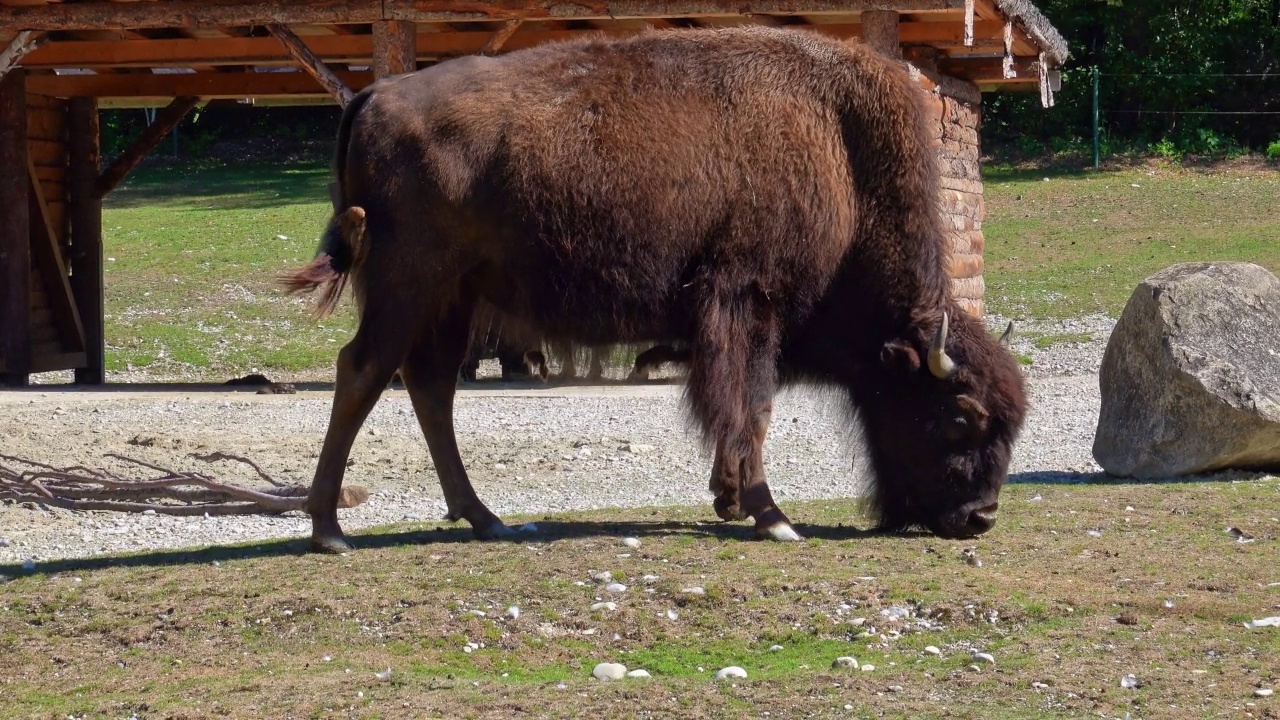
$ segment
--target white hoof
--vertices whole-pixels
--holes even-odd
[[[766,533],[771,539],[779,541],[789,541],[791,542],[804,540],[788,523],[780,522],[767,529]]]

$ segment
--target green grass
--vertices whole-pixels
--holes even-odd
[[[1255,702],[1254,717],[1274,715],[1273,700],[1252,697],[1254,688],[1279,683],[1280,631],[1246,629],[1241,622],[1273,614],[1280,597],[1276,564],[1278,478],[1240,476],[1229,482],[1010,485],[1001,498],[1001,524],[982,538],[958,543],[927,535],[873,536],[856,530],[867,524],[853,501],[790,503],[786,509],[810,542],[783,545],[750,541],[747,525],[710,523],[711,509],[649,508],[506,518],[510,523],[538,520],[542,532],[514,542],[472,542],[465,526],[397,525],[355,533],[356,552],[348,556],[305,555],[299,540],[47,562],[30,571],[0,565],[0,651],[5,659],[5,717],[130,716],[217,717],[683,717],[843,717],[856,716],[986,718],[1229,717]],[[614,612],[590,612],[587,606],[605,594],[590,578],[604,569],[629,580]],[[653,679],[602,683],[590,678],[595,663],[608,661],[648,670]],[[714,671],[731,664],[747,668],[747,680],[715,682]],[[831,668],[841,654],[876,666],[870,673]],[[1228,524],[1247,528],[1258,540],[1242,545],[1222,531]],[[892,622],[880,611],[905,606],[915,614],[908,622]],[[977,650],[993,653],[996,665],[970,669]],[[974,548],[984,564],[972,567],[961,558],[964,547]],[[641,537],[641,548],[620,554],[625,535]],[[1143,687],[1122,690],[1118,680],[1131,672]],[[516,621],[502,615],[513,603],[523,610]],[[690,584],[706,588],[703,597],[680,592]],[[390,666],[390,681],[373,676]]]
[[[1116,170],[1071,172],[990,166],[983,169],[987,216],[984,222],[986,305],[991,312],[1040,319],[1073,317],[1096,312],[1117,317],[1137,284],[1153,273],[1176,262],[1230,260],[1254,262],[1274,272],[1280,272],[1280,177],[1276,169],[1239,167],[1210,170],[1151,166]]]
[[[106,250],[107,360],[110,372],[132,371],[131,379],[220,380],[261,371],[278,380],[330,380],[336,351],[353,335],[355,319],[349,303],[318,325],[309,316],[312,298],[285,298],[274,284],[274,275],[309,261],[328,215],[328,170],[324,163],[284,165],[208,166],[178,170],[155,168],[140,170],[108,198],[103,220]],[[1013,317],[1059,318],[1099,312],[1117,316],[1136,283],[1169,264],[1192,260],[1247,260],[1280,271],[1280,171],[1264,168],[1226,168],[1212,171],[1150,167],[1103,171],[1046,171],[990,166],[985,169],[986,305],[989,311]]]

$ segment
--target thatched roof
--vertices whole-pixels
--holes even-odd
[[[1068,43],[1043,14],[1029,0],[993,0],[998,8],[1014,22],[1021,25],[1037,42],[1044,50],[1054,65],[1062,65],[1069,56]]]

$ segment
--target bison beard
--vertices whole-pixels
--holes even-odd
[[[762,448],[776,391],[784,383],[808,382],[844,388],[875,469],[870,499],[884,529],[923,527],[945,537],[971,536],[989,530],[1026,407],[1021,373],[1012,356],[951,298],[945,262],[948,251],[936,209],[938,182],[919,91],[901,65],[866,48],[799,31],[753,28],[652,32],[624,39],[581,39],[490,57],[466,57],[377,82],[356,96],[344,110],[335,153],[335,212],[314,261],[285,282],[292,292],[325,288],[321,311],[331,311],[349,276],[361,312],[358,333],[340,352],[331,418],[309,497],[315,551],[349,551],[336,518],[337,501],[352,440],[398,367],[422,427],[452,520],[466,519],[481,539],[512,532],[476,497],[458,452],[452,419],[455,387],[476,305],[483,301],[535,328],[552,343],[660,342],[687,347],[686,403],[715,453],[711,480],[716,512],[726,519],[753,517],[761,536],[799,539],[772,497],[764,476]]]

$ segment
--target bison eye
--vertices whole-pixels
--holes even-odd
[[[963,416],[953,416],[945,420],[943,424],[943,432],[946,438],[953,441],[959,440],[966,436],[969,431],[969,424],[967,419]]]

